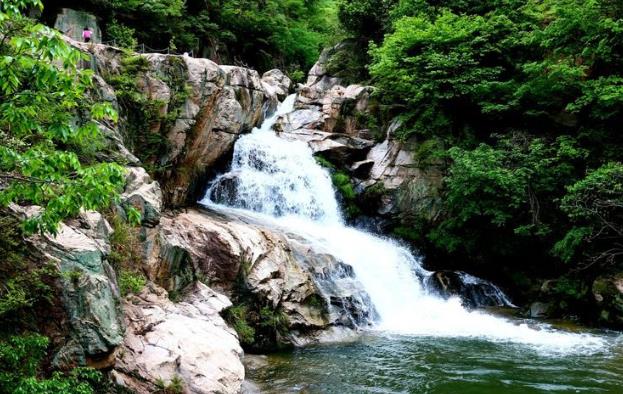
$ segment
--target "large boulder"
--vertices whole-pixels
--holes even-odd
[[[77,218],[60,224],[56,235],[49,234],[33,236],[27,240],[43,261],[51,261],[57,266],[60,276],[58,283],[69,329],[62,346],[52,361],[56,367],[63,368],[75,365],[89,365],[100,368],[112,365],[114,351],[123,342],[124,326],[119,305],[119,292],[117,287],[115,273],[106,260],[110,247],[108,239],[113,230],[98,212],[84,212]],[[37,207],[24,207],[12,206],[12,210],[24,216],[35,215],[41,210]]]
[[[273,110],[283,90],[289,88],[288,77],[272,72],[262,80],[256,70],[233,66],[220,66],[210,60],[183,56],[159,54],[138,54],[146,63],[146,69],[141,69],[136,77],[136,86],[149,102],[157,106],[158,118],[151,120],[148,126],[140,125],[141,133],[155,134],[151,137],[139,138],[131,148],[137,156],[141,157],[141,140],[162,140],[163,152],[151,155],[143,165],[158,169],[157,177],[163,192],[164,204],[172,208],[195,202],[203,191],[206,178],[214,168],[226,162],[230,156],[235,142],[241,133],[249,132],[263,120],[265,113]],[[136,158],[118,142],[122,135],[127,147],[130,140],[137,140],[132,135],[131,118],[117,104],[114,90],[109,84],[117,78],[127,76],[127,54],[117,48],[99,44],[86,44],[66,38],[73,46],[91,55],[91,61],[84,65],[94,69],[103,77],[97,81],[100,98],[106,99],[121,111],[122,119],[118,124],[103,123],[100,128],[113,148],[110,157],[114,159],[123,158],[126,163],[136,165]]]
[[[121,349],[118,353],[115,368],[111,374],[117,384],[139,394],[153,393],[176,380],[181,383],[184,393],[238,393],[244,378],[244,368],[241,360],[243,354],[235,332],[228,326],[219,314],[223,309],[230,306],[231,302],[224,296],[215,292],[201,283],[195,283],[178,303],[171,302],[166,291],[152,284],[145,288],[140,294],[129,297],[124,301],[125,318],[128,329]]]
[[[492,283],[461,271],[438,271],[425,278],[424,283],[428,290],[433,292],[445,298],[455,297],[459,297],[465,307],[472,308],[492,306],[502,306],[515,307],[501,289]]]
[[[592,294],[599,313],[598,318],[601,323],[620,328],[623,327],[623,273],[613,274],[614,275],[602,276],[595,279],[592,285]]]
[[[178,214],[167,214],[162,217],[160,231],[151,234],[148,268],[150,279],[171,291],[180,291],[197,279],[205,281],[209,286],[247,304],[251,300],[259,307],[265,307],[277,314],[285,316],[287,331],[278,333],[276,340],[279,344],[299,344],[317,340],[322,334],[322,330],[331,327],[353,327],[365,324],[374,312],[370,310],[367,296],[358,283],[351,268],[327,253],[310,244],[302,238],[269,227],[249,217],[230,215],[225,216],[215,212],[189,210]],[[241,298],[241,291],[245,292],[245,296]]]
[[[289,94],[292,87],[292,82],[288,76],[284,74],[281,70],[277,69],[273,69],[268,71],[263,74],[261,79],[262,85],[264,90],[270,94],[274,94],[281,102]]]

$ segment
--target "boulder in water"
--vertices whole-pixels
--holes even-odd
[[[427,288],[445,298],[456,296],[461,298],[464,307],[473,308],[491,306],[514,306],[503,292],[496,286],[489,282],[466,273],[458,271],[438,271],[431,274],[425,281]]]

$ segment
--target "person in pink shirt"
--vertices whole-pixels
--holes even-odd
[[[91,40],[92,32],[89,28],[88,26],[85,26],[82,33],[82,37],[85,43],[86,42],[90,42]]]

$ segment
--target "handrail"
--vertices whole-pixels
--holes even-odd
[[[145,45],[146,44],[138,44],[133,50],[138,53],[143,53],[141,54],[150,53],[158,53],[172,55],[186,55],[190,57],[194,57],[194,52],[193,50],[186,52],[177,52],[169,48],[159,49],[155,49]],[[109,41],[104,41],[100,44],[118,47],[116,40],[111,40]]]

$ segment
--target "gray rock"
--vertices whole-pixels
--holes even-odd
[[[160,380],[167,384],[176,377],[183,381],[184,393],[238,393],[244,378],[244,368],[242,362],[242,352],[235,332],[229,328],[218,313],[232,304],[226,297],[217,293],[201,283],[197,283],[190,289],[179,303],[174,303],[169,300],[166,291],[154,285],[148,285],[139,295],[135,295],[124,302],[125,313],[128,330],[117,359],[113,375],[116,383],[138,394],[145,394],[156,392],[156,383]]]
[[[351,269],[323,251],[316,250],[304,240],[269,228],[248,218],[224,217],[218,214],[192,210],[174,215],[168,214],[161,218],[161,231],[154,237],[154,245],[148,264],[150,278],[173,290],[183,288],[197,278],[207,281],[211,287],[227,294],[235,294],[238,281],[243,280],[247,289],[264,305],[268,305],[286,315],[288,327],[293,328],[285,337],[278,339],[283,344],[308,343],[321,335],[323,329],[333,326],[345,326],[352,327],[357,324],[365,324],[374,312],[368,309],[367,296],[355,279]]]
[[[142,223],[145,226],[152,227],[158,224],[160,220],[161,212],[163,208],[163,199],[161,190],[158,182],[152,180],[143,167],[126,167],[127,173],[125,190],[121,196],[122,206],[130,206],[136,209],[141,213]]]
[[[288,95],[292,87],[292,81],[281,70],[277,69],[273,69],[266,72],[262,75],[261,81],[263,88],[269,95],[274,94],[281,102]]]
[[[54,28],[59,31],[77,41],[82,41],[82,32],[85,26],[89,27],[93,33],[92,35],[91,42],[100,43],[102,38],[101,30],[99,29],[96,16],[85,12],[67,8],[63,8],[57,16],[54,24]]]
[[[550,303],[538,302],[533,302],[529,308],[528,314],[530,318],[544,318],[548,317],[551,309],[552,309],[552,305]]]

